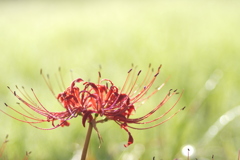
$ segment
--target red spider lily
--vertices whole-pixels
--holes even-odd
[[[151,74],[150,68],[149,64],[149,70],[144,80],[138,86],[137,84],[138,78],[141,72],[140,70],[135,78],[131,75],[132,69],[128,72],[128,75],[122,89],[117,88],[112,81],[108,79],[104,79],[100,80],[101,77],[100,72],[98,83],[86,82],[81,78],[75,79],[65,91],[56,96],[57,100],[61,103],[64,108],[64,111],[58,112],[50,112],[42,105],[32,88],[33,95],[36,99],[37,103],[33,100],[25,93],[18,89],[24,98],[22,98],[14,91],[10,90],[18,99],[32,110],[46,118],[39,118],[35,116],[22,107],[25,113],[20,112],[6,104],[5,105],[25,118],[23,120],[12,116],[1,110],[4,113],[11,117],[20,121],[28,123],[37,128],[47,130],[70,125],[68,120],[82,115],[82,123],[84,127],[86,122],[92,123],[94,128],[97,131],[100,141],[101,137],[96,126],[97,123],[102,123],[112,119],[114,121],[129,134],[128,143],[124,145],[126,147],[133,143],[133,138],[128,128],[140,130],[152,128],[164,123],[170,119],[183,109],[181,109],[165,120],[151,126],[143,128],[137,128],[130,125],[133,124],[146,124],[154,122],[163,117],[172,110],[179,100],[181,96],[180,96],[175,104],[165,113],[152,120],[144,121],[159,109],[174,95],[178,93],[176,89],[175,91],[170,90],[162,101],[153,109],[146,114],[138,118],[130,118],[137,108],[139,103],[147,100],[164,86],[165,82],[159,87],[149,94],[148,92],[159,74],[161,66],[160,66],[155,74]],[[35,126],[36,123],[41,123],[43,122],[52,122],[52,128],[48,128],[46,129]],[[54,94],[49,81],[43,76],[52,93]],[[57,119],[59,124],[53,124]],[[81,88],[75,84],[80,84],[82,84]]]

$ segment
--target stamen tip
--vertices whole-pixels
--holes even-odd
[[[187,107],[185,105],[181,110],[183,110]]]
[[[26,156],[30,155],[31,153],[31,151],[27,152],[29,151],[26,151]]]
[[[141,71],[142,70],[140,70],[137,75],[138,77],[140,75]]]
[[[127,72],[129,73],[133,70],[131,69]]]
[[[158,68],[158,73],[159,73],[162,66],[161,64]]]
[[[5,103],[4,103],[7,108],[9,106]]]

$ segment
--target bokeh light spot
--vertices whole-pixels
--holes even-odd
[[[191,156],[194,154],[195,150],[195,148],[191,145],[185,145],[182,149],[182,153],[186,158],[188,155]]]

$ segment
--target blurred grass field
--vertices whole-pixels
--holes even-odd
[[[96,1],[40,1],[0,1],[0,95],[1,109],[8,113],[11,111],[4,106],[4,102],[13,107],[18,107],[16,104],[17,100],[9,91],[6,86],[23,86],[31,93],[30,88],[33,88],[45,106],[55,111],[61,109],[42,79],[39,72],[41,68],[46,73],[52,74],[53,82],[59,66],[61,67],[66,83],[70,84],[70,69],[75,77],[79,77],[97,82],[99,65],[102,66],[102,77],[111,79],[118,87],[123,84],[132,63],[136,65],[146,73],[149,62],[157,69],[159,63],[163,65],[161,74],[157,81],[156,86],[162,83],[169,77],[167,84],[159,94],[152,97],[136,114],[140,116],[158,104],[170,88],[185,92],[174,111],[187,105],[186,111],[182,112],[165,124],[149,130],[131,130],[135,141],[132,145],[127,148],[122,147],[127,141],[127,134],[117,125],[113,122],[99,124],[98,127],[104,140],[100,149],[96,133],[93,133],[89,150],[89,157],[96,160],[109,159],[121,160],[126,159],[160,159],[167,160],[177,158],[183,160],[187,159],[182,153],[182,148],[187,145],[192,145],[195,149],[191,158],[200,160],[211,159],[212,154],[218,160],[231,160],[236,159],[240,145],[239,104],[240,106],[240,29],[240,2],[220,0],[204,1],[177,0],[169,1]],[[71,121],[71,126],[48,131],[38,130],[27,124],[19,122],[5,115],[0,112],[0,144],[4,139],[5,135],[9,134],[9,142],[1,159],[22,159],[27,151],[33,151],[29,158],[33,160],[62,159],[72,159],[82,147],[87,129],[82,127],[80,117]],[[158,113],[162,113],[176,101],[176,96]],[[50,123],[44,127],[50,127]]]

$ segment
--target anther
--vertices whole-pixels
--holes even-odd
[[[16,91],[14,91],[14,96],[16,96]]]
[[[42,76],[42,69],[40,69],[40,73]]]
[[[7,108],[9,106],[5,103],[4,103]]]
[[[133,70],[131,69],[127,72],[129,73]]]
[[[140,70],[137,75],[138,77],[140,75],[141,71],[142,70]]]
[[[151,68],[151,63],[149,63],[149,68]]]
[[[98,75],[99,73],[99,78],[101,78],[101,72],[99,70]]]
[[[162,63],[158,68],[158,72],[159,72],[162,66]]]
[[[31,153],[31,151],[27,152],[26,150],[26,156],[30,155]]]
[[[183,110],[187,107],[185,105],[181,110]]]

